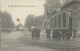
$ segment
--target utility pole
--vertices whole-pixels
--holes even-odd
[[[16,20],[20,23],[17,25],[19,25],[18,29],[21,30],[22,26],[21,28],[21,23],[20,19],[18,19]]]
[[[46,7],[47,17],[48,22],[47,20],[48,24],[46,25],[48,25],[47,28],[50,28],[50,18],[49,7],[47,3]]]

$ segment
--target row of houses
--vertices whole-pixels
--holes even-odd
[[[47,28],[56,29],[68,30],[72,30],[73,33],[73,30],[78,31],[80,30],[80,0],[63,0],[63,4],[62,1],[58,0],[46,0],[46,4],[44,6],[45,11],[45,15],[46,19],[45,24],[46,30]]]

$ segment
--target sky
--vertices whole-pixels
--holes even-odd
[[[32,15],[37,16],[44,14],[44,5],[46,1],[44,0],[0,0],[1,4],[1,11],[5,12],[3,11],[5,11],[9,12],[12,16],[13,20],[17,26],[18,23],[16,19],[20,19],[22,24],[24,25],[25,18],[30,14],[34,14]],[[18,7],[12,7],[11,6],[11,5],[15,6],[15,5]],[[22,7],[19,7],[17,6],[21,6]],[[24,7],[25,6],[27,7]],[[34,6],[36,7],[33,7]]]

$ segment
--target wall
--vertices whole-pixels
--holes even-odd
[[[72,22],[73,25],[73,29],[78,29],[79,27],[79,22],[80,18],[79,17],[79,13],[80,3],[74,3],[72,4],[71,4],[63,8],[62,10],[67,13],[70,11],[72,12],[72,16],[73,24]]]

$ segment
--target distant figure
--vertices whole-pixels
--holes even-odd
[[[55,40],[60,40],[61,39],[60,35],[61,37],[61,34],[59,30],[55,30]]]
[[[34,39],[35,35],[35,26],[33,26],[31,27],[32,39]]]
[[[65,36],[66,34],[66,40],[70,40],[70,32],[66,32]]]
[[[60,40],[61,40],[61,31],[58,31],[57,39]]]
[[[53,39],[53,40],[57,40],[58,38],[58,31],[56,30],[53,31],[53,37],[52,35]]]
[[[66,31],[64,31],[66,30],[62,31],[62,37],[64,41],[66,37]]]
[[[62,32],[62,36],[63,40],[65,40],[65,36],[66,37],[64,32],[63,34]]]
[[[50,39],[51,29],[46,29],[47,39]]]
[[[76,38],[77,30],[73,30],[73,38],[77,39]]]
[[[53,32],[52,36],[53,40],[61,40],[61,36],[62,34],[61,30],[53,30]],[[62,36],[63,38],[65,37],[63,36]],[[64,34],[63,33],[63,35],[64,35]]]
[[[51,30],[50,37],[50,42],[52,40],[53,36],[53,30]]]

